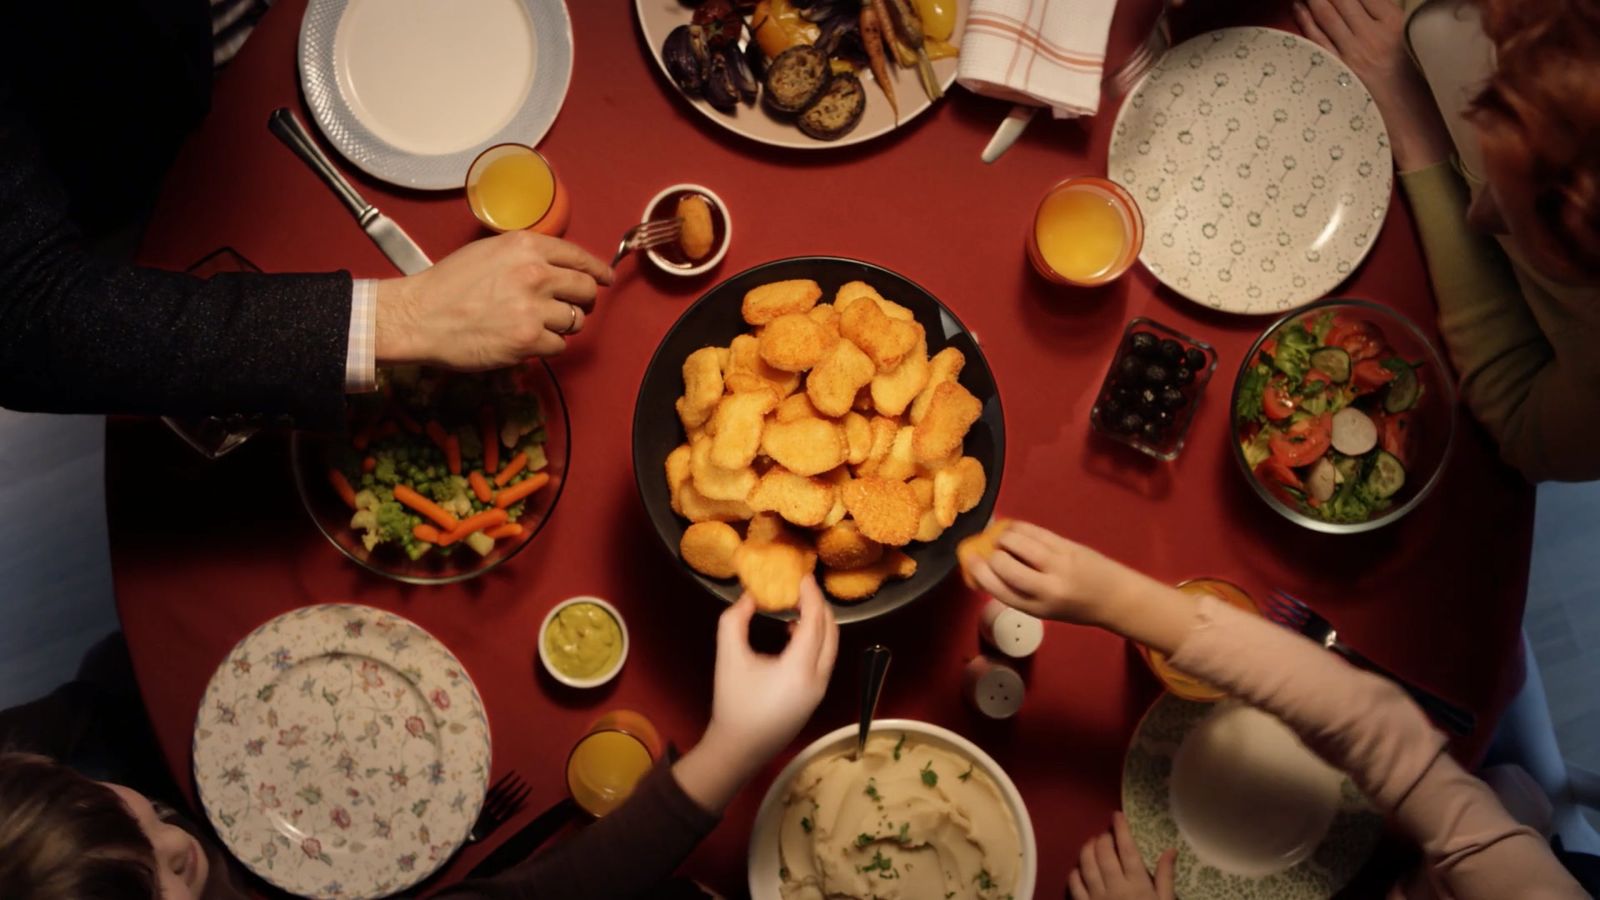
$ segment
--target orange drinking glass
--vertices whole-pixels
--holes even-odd
[[[1028,232],[1026,246],[1030,261],[1041,276],[1058,284],[1091,287],[1105,284],[1125,274],[1142,249],[1144,226],[1136,201],[1123,187],[1107,179],[1094,176],[1079,176],[1056,183],[1042,198]]]
[[[546,158],[531,147],[507,142],[486,148],[472,163],[466,175],[465,191],[469,207],[481,223],[497,232],[531,229],[544,234],[557,235],[564,233],[570,219],[570,204],[565,187]]]
[[[1200,702],[1214,702],[1226,698],[1225,692],[1172,667],[1165,654],[1142,645],[1136,645],[1140,654],[1153,672],[1171,693],[1184,699]],[[1259,612],[1252,598],[1241,588],[1224,580],[1212,578],[1196,578],[1180,583],[1177,589],[1195,596],[1209,594],[1245,611],[1255,614]]]
[[[605,714],[595,721],[570,752],[566,768],[566,777],[569,793],[578,805],[595,817],[603,817],[622,805],[665,750],[659,733],[650,721],[641,714],[630,710],[617,710]]]

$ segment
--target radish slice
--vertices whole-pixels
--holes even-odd
[[[1353,407],[1347,407],[1334,415],[1331,425],[1331,441],[1335,450],[1348,456],[1359,456],[1370,451],[1376,446],[1378,438],[1376,425],[1368,415]]]
[[[1325,502],[1330,499],[1335,491],[1337,479],[1337,471],[1334,465],[1325,455],[1313,465],[1306,479],[1306,483],[1309,494],[1320,502]]]

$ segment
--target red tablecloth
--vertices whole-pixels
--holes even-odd
[[[1229,459],[1227,397],[1239,359],[1265,321],[1212,314],[1176,297],[1141,269],[1100,292],[1063,291],[1031,275],[1021,236],[1043,188],[1069,174],[1102,172],[1114,108],[1085,123],[1038,122],[996,166],[977,157],[1006,107],[959,92],[897,134],[859,148],[789,153],[750,144],[700,119],[655,70],[626,2],[572,2],[577,64],[562,115],[542,145],[575,198],[569,238],[605,254],[655,190],[678,181],[702,181],[725,197],[735,221],[735,242],[719,271],[703,281],[670,280],[627,263],[583,333],[554,365],[572,409],[572,476],[551,525],[509,566],[466,585],[429,589],[392,585],[345,563],[297,507],[282,441],[259,439],[223,462],[206,466],[174,440],[146,427],[114,428],[110,448],[112,553],[118,600],[141,686],[169,761],[185,786],[195,709],[213,669],[236,641],[267,618],[307,603],[353,600],[397,611],[431,630],[461,657],[482,691],[492,721],[496,774],[515,768],[534,785],[533,808],[562,796],[561,763],[572,741],[602,709],[639,708],[682,746],[694,742],[708,712],[716,604],[680,575],[643,516],[629,464],[630,407],[651,348],[690,301],[718,278],[771,258],[812,253],[852,255],[899,270],[940,296],[980,335],[1001,389],[1010,435],[1000,510],[1048,525],[1170,580],[1210,574],[1233,580],[1258,597],[1278,586],[1315,601],[1353,643],[1400,672],[1466,703],[1492,724],[1518,681],[1515,650],[1527,579],[1533,496],[1467,418],[1437,494],[1401,524],[1361,537],[1320,536],[1289,525],[1255,498]],[[959,700],[961,665],[976,652],[977,598],[954,581],[898,615],[846,631],[836,683],[800,742],[854,719],[855,654],[866,642],[888,642],[897,655],[879,711],[943,724],[977,740],[1011,773],[1031,808],[1041,848],[1040,896],[1059,896],[1081,841],[1105,827],[1118,801],[1122,751],[1158,685],[1120,639],[1085,629],[1054,625],[1029,668],[1029,698],[1019,717],[1002,725],[981,720]],[[237,60],[219,77],[211,115],[175,166],[141,254],[144,264],[180,269],[225,244],[270,272],[348,268],[361,277],[393,272],[328,190],[265,129],[271,108],[298,103],[295,45],[303,2],[280,0]],[[1146,314],[1216,344],[1223,360],[1182,457],[1162,465],[1089,437],[1087,413],[1121,328],[1132,315]],[[625,612],[635,641],[627,669],[611,689],[581,695],[559,690],[537,670],[534,631],[553,602],[583,592],[610,598]],[[1344,292],[1387,302],[1428,324],[1434,309],[1408,212],[1397,199],[1378,245]],[[438,258],[481,234],[459,193],[415,194],[357,177],[358,186]],[[726,891],[741,888],[747,830],[766,782],[758,779],[686,868]],[[1140,39],[1155,3],[1126,3],[1114,30],[1113,59]],[[470,847],[442,875],[458,879],[485,851]],[[1488,723],[1459,749],[1475,755],[1487,737]]]

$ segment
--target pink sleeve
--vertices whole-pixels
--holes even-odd
[[[1539,834],[1515,822],[1485,783],[1463,770],[1445,751],[1445,738],[1397,686],[1358,669],[1296,634],[1209,597],[1202,597],[1197,622],[1171,660],[1175,666],[1275,715],[1292,728],[1309,747],[1352,778],[1378,808],[1419,844],[1426,856],[1430,881],[1441,896],[1457,898],[1589,897],[1557,861]]]

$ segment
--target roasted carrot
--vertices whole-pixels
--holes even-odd
[[[424,427],[426,433],[429,438],[441,451],[445,451],[446,439],[446,434],[442,425],[436,420],[429,420]]]
[[[461,451],[459,438],[455,433],[446,435],[443,447],[449,472],[453,475],[460,475],[462,470]]]
[[[423,496],[405,484],[397,484],[394,489],[394,496],[396,500],[433,521],[442,529],[452,530],[460,523],[457,518],[433,501]]]
[[[518,452],[495,477],[494,481],[497,486],[503,487],[514,477],[525,468],[528,462],[528,455],[524,452]]]
[[[419,523],[413,527],[413,534],[416,539],[430,543],[437,544],[441,541],[441,533],[435,526],[423,523]]]
[[[501,490],[496,498],[495,505],[501,509],[505,509],[542,488],[551,480],[548,473],[540,472],[508,488]]]
[[[344,474],[338,468],[329,468],[328,473],[328,478],[331,485],[345,503],[352,509],[356,509],[355,491]]]
[[[859,18],[859,29],[861,41],[866,50],[873,76],[889,103],[897,121],[898,119],[898,106],[885,55],[885,38],[883,30],[886,23],[881,23],[874,7],[869,5],[862,7]]]
[[[477,513],[463,520],[451,532],[453,540],[459,540],[474,532],[484,530],[502,525],[507,522],[508,515],[504,509],[492,509]]]
[[[480,502],[488,504],[492,501],[493,491],[487,479],[482,472],[475,470],[468,474],[469,484]]]
[[[363,473],[370,473],[375,470],[377,463],[376,457],[368,456],[363,459],[361,466]]]
[[[485,534],[492,539],[497,540],[503,538],[519,536],[523,530],[521,525],[517,523],[507,522],[507,523],[485,530]]]
[[[492,473],[497,471],[499,467],[499,452],[500,448],[499,433],[493,405],[485,404],[480,411],[480,434],[483,451],[483,471]]]

